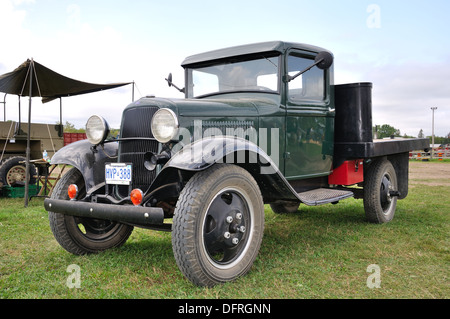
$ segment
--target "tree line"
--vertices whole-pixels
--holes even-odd
[[[421,138],[430,138],[430,145],[432,140],[432,136],[425,136],[421,128],[417,136],[410,136],[406,134],[402,135],[401,134],[400,130],[388,124],[384,124],[382,125],[375,125],[373,128],[373,134],[374,138],[376,137],[380,139],[385,138],[395,137],[414,138],[416,137]],[[447,135],[442,137],[438,136],[434,136],[434,144],[450,144],[450,131]]]
[[[68,121],[66,121],[64,125],[64,130],[62,130],[66,133],[85,133],[85,128],[76,128],[74,124],[73,124]],[[119,133],[119,129],[110,128],[110,135],[116,138]],[[59,123],[60,122],[56,123],[59,124]]]

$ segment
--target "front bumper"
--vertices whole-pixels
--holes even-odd
[[[126,224],[141,226],[152,226],[163,225],[164,221],[164,212],[162,208],[156,207],[147,207],[127,205],[121,205],[107,204],[87,202],[55,199],[47,198],[44,202],[44,206],[47,211],[80,217],[84,217],[98,219],[109,220]]]

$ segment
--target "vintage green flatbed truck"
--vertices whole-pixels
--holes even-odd
[[[264,229],[264,204],[269,204],[275,213],[297,212],[300,204],[313,205],[336,203],[349,197],[362,198],[368,222],[386,223],[393,218],[398,200],[406,197],[408,192],[408,154],[410,150],[427,149],[428,139],[407,139],[373,140],[372,133],[371,83],[334,84],[332,52],[311,45],[274,41],[222,49],[188,57],[181,63],[185,71],[185,88],[181,89],[174,84],[171,75],[165,80],[185,95],[184,99],[145,97],[127,106],[123,111],[120,135],[117,139],[108,139],[108,123],[98,115],[90,117],[86,125],[88,139],[66,146],[53,156],[51,164],[69,164],[74,166],[58,183],[51,197],[44,202],[55,239],[68,251],[75,254],[93,253],[122,245],[127,239],[135,226],[172,232],[172,242],[175,259],[182,273],[196,285],[209,286],[233,280],[249,271],[259,251]]]

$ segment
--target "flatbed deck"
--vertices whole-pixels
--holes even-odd
[[[376,139],[371,142],[347,142],[335,143],[335,147],[334,152],[336,157],[349,159],[354,158],[370,158],[388,155],[403,153],[414,150],[429,149],[429,139],[425,138],[395,138],[393,139]]]

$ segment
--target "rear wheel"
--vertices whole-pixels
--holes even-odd
[[[185,276],[195,284],[201,286],[213,286],[219,283],[231,281],[247,273],[250,269],[258,253],[263,236],[264,220],[264,207],[262,197],[257,183],[247,171],[234,165],[216,165],[207,170],[198,173],[190,179],[186,186],[182,191],[178,200],[173,221],[172,240],[174,255],[178,266]]]
[[[371,223],[385,223],[391,221],[393,218],[395,213],[398,193],[398,188],[396,172],[391,162],[386,159],[380,159],[370,165],[365,175],[364,190],[364,206],[366,217]]]
[[[49,216],[50,226],[55,238],[62,247],[71,253],[79,255],[89,253],[96,253],[110,248],[122,246],[131,234],[133,227],[112,221],[66,215],[58,213],[49,212]],[[85,197],[85,185],[83,177],[76,168],[72,168],[57,183],[52,193],[51,198],[69,200],[67,189],[70,184],[76,184],[79,190],[78,198]]]

